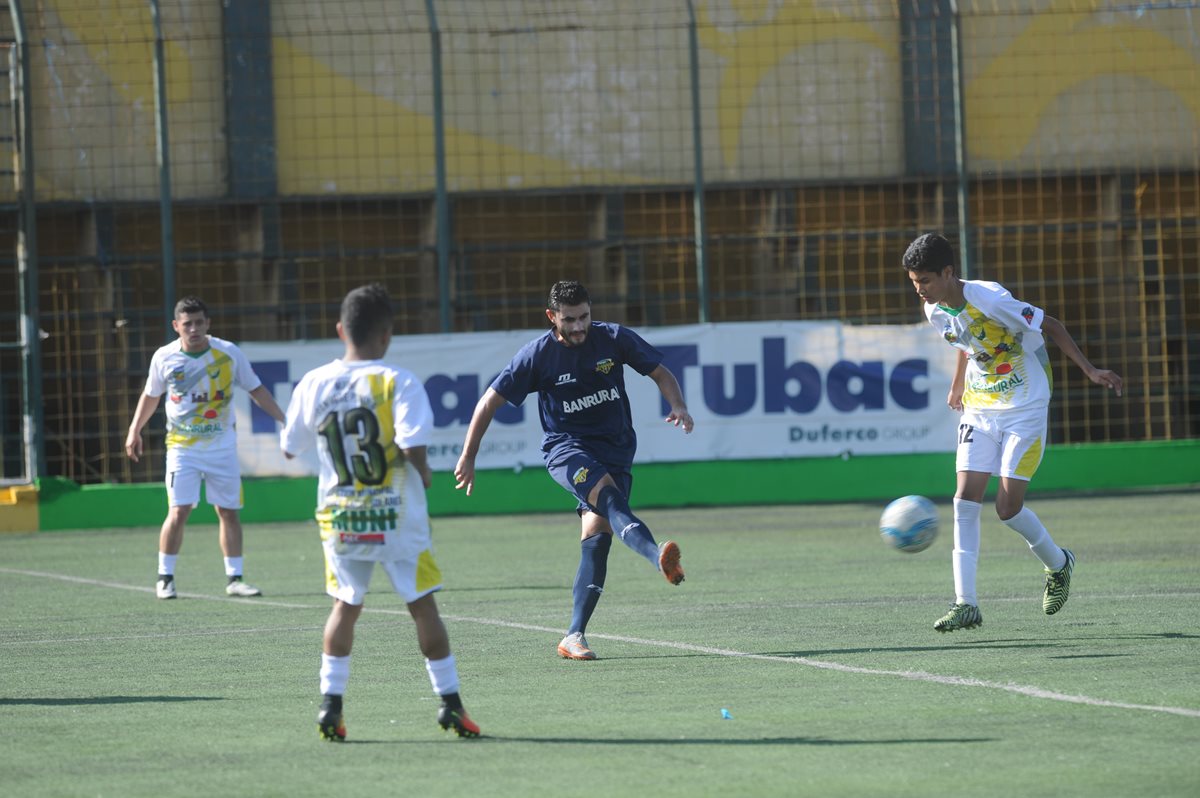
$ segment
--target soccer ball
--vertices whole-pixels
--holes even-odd
[[[884,510],[880,519],[880,533],[884,541],[897,550],[907,553],[918,553],[928,548],[936,539],[938,528],[938,512],[936,506],[927,498],[917,495],[908,495],[892,501]]]

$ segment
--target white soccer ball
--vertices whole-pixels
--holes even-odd
[[[880,519],[880,533],[884,541],[897,550],[907,553],[918,553],[928,548],[936,538],[938,530],[938,508],[927,498],[917,495],[908,495],[892,501],[884,510]]]

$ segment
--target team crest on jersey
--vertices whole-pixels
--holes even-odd
[[[177,369],[172,372],[170,376],[170,380],[178,383],[182,382],[186,379],[186,375],[184,369]]]
[[[1026,323],[1031,325],[1034,317],[1034,310],[1029,306],[1027,306],[1021,310],[1021,316],[1025,319]]]
[[[572,484],[579,485],[586,481],[588,476],[588,468],[584,467],[580,467],[572,476]]]
[[[607,375],[614,368],[615,362],[610,358],[606,358],[596,363],[596,371]]]

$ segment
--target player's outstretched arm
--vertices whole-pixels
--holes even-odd
[[[1117,374],[1109,370],[1096,367],[1088,360],[1063,324],[1055,318],[1048,316],[1044,316],[1041,328],[1087,376],[1093,382],[1113,390],[1118,397],[1122,395],[1123,387],[1123,379]]]
[[[151,396],[143,393],[140,398],[130,425],[125,442],[125,451],[128,457],[138,463],[143,453],[143,442],[141,431],[157,409],[160,402],[160,397]]]
[[[475,471],[475,461],[483,436],[499,408],[507,400],[493,389],[489,387],[477,403],[467,430],[462,453],[455,468],[456,489],[465,489],[466,495],[470,496],[473,490]]]
[[[694,427],[694,421],[687,408],[680,385],[671,371],[664,366],[660,364],[647,376],[656,383],[663,397],[672,409],[664,421],[682,427],[686,433],[690,433]]]
[[[286,418],[284,413],[266,386],[261,384],[256,388],[249,392],[250,397],[256,404],[273,418],[282,424],[286,424]]]

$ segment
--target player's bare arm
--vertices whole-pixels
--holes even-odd
[[[416,469],[421,476],[423,484],[427,491],[432,485],[432,475],[430,467],[428,463],[427,450],[427,446],[416,446],[418,447],[404,448],[402,451],[405,457]]]
[[[1088,360],[1061,321],[1049,316],[1044,316],[1042,324],[1042,330],[1088,377],[1092,382],[1113,390],[1118,397],[1122,395],[1123,381],[1119,375],[1109,370],[1096,367]]]
[[[473,490],[475,467],[475,461],[483,436],[499,408],[507,401],[493,389],[489,387],[477,403],[465,437],[462,453],[455,468],[456,489],[464,489],[469,497]]]
[[[647,376],[656,383],[663,397],[672,408],[665,420],[677,427],[681,426],[687,434],[694,429],[694,421],[687,409],[679,383],[671,371],[660,364]]]
[[[955,372],[947,398],[947,403],[950,408],[958,412],[963,410],[962,398],[965,392],[965,374],[968,361],[966,353],[958,349],[958,357]]]
[[[147,395],[143,393],[140,398],[128,431],[125,443],[125,451],[128,457],[138,463],[143,452],[143,442],[141,431],[157,409],[161,398]]]
[[[285,415],[271,393],[264,384],[259,386],[248,394],[254,402],[274,419],[282,424],[286,424],[286,419]]]

